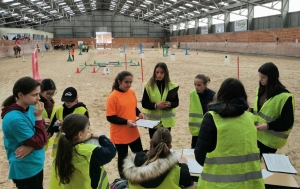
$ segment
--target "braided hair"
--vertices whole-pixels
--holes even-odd
[[[144,165],[147,165],[155,161],[159,158],[165,158],[169,156],[171,152],[170,151],[172,139],[172,137],[168,129],[161,127],[163,128],[159,128],[154,134],[152,140],[151,146],[149,151],[148,152],[148,158]]]

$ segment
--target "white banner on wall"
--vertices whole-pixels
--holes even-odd
[[[224,24],[216,24],[215,27],[215,33],[224,33]]]
[[[247,29],[247,19],[243,20],[239,20],[234,22],[234,31],[246,31]]]
[[[208,26],[201,26],[201,34],[208,34]]]

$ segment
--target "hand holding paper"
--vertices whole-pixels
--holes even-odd
[[[137,120],[135,124],[138,126],[143,127],[149,128],[153,128],[157,126],[158,124],[159,126],[160,120],[152,120],[140,119],[138,120]]]

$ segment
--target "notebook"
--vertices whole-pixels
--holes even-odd
[[[281,154],[263,154],[263,157],[265,161],[266,166],[268,171],[275,172],[289,173],[293,174],[297,174],[297,172],[295,169],[292,165],[288,156]]]
[[[178,86],[173,89],[169,90],[167,95],[166,100],[167,101],[171,102],[172,101],[176,98],[177,94],[178,94],[179,86]]]

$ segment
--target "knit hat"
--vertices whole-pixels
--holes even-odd
[[[274,63],[270,62],[264,64],[258,69],[258,73],[259,72],[267,76],[268,76],[268,80],[278,80],[279,76],[279,72],[277,67]]]
[[[72,87],[69,87],[65,89],[62,96],[61,101],[64,102],[74,102],[76,100],[77,96],[77,91],[76,89]]]

